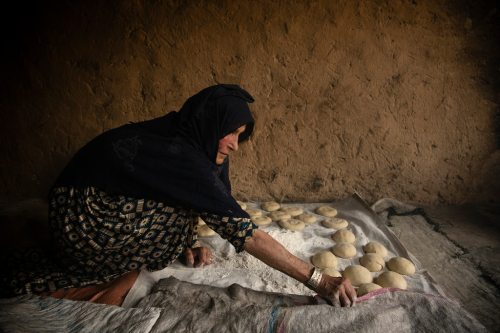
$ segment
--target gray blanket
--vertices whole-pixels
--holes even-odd
[[[455,303],[443,297],[405,291],[388,291],[362,298],[353,308],[338,308],[323,304],[319,299],[312,297],[259,292],[234,285],[224,288],[193,284],[168,277],[156,284],[151,294],[142,299],[136,308],[127,309],[91,303],[27,296],[0,300],[0,330],[6,332],[272,332],[428,332],[487,332],[481,324]]]
[[[149,296],[145,297],[137,306],[142,307],[154,306],[161,309],[161,313],[151,332],[321,332],[486,332],[485,328],[457,304],[443,297],[405,291],[388,291],[362,298],[356,306],[351,308],[338,308],[325,304],[319,304],[318,299],[312,297],[258,292],[235,285],[225,288],[198,285],[180,281],[174,278],[170,278],[159,281]]]

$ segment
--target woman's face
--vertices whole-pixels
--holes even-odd
[[[247,125],[243,125],[231,133],[219,140],[218,150],[215,163],[220,166],[232,151],[238,151],[238,141],[239,135],[245,131]]]

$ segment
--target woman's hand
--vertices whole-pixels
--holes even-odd
[[[256,230],[251,238],[247,239],[245,243],[245,251],[272,267],[303,283],[307,283],[314,271],[314,267],[310,264],[293,255],[269,235],[261,230]],[[351,306],[355,303],[356,296],[355,292],[350,282],[346,279],[333,277],[323,274],[319,284],[315,291],[322,297],[329,301],[333,305],[340,303],[343,306]]]
[[[200,246],[200,247],[191,248],[187,248],[184,253],[184,264],[190,267],[200,267],[212,264],[212,252],[208,248]]]
[[[341,306],[354,306],[356,298],[356,293],[354,289],[349,280],[341,277],[332,277],[324,273],[316,291],[320,296],[324,298],[328,301],[333,305],[340,303]]]

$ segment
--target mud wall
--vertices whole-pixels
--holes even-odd
[[[356,191],[369,201],[388,196],[402,200],[429,203],[456,203],[498,200],[500,154],[495,135],[495,116],[498,109],[499,84],[498,8],[486,1],[215,1],[101,1],[45,2],[23,5],[3,14],[3,47],[0,133],[2,160],[0,167],[0,183],[5,197],[43,196],[65,164],[78,148],[100,132],[128,122],[149,119],[179,108],[187,97],[213,83],[238,83],[254,95],[256,101],[251,107],[257,120],[254,135],[232,158],[232,177],[235,196],[244,200],[326,201],[346,196]]]

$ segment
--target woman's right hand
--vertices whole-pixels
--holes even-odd
[[[348,279],[341,277],[332,277],[328,275],[323,274],[320,282],[316,291],[319,295],[329,301],[332,305],[339,304],[339,302],[341,306],[354,306],[356,299],[356,293],[353,287]]]

